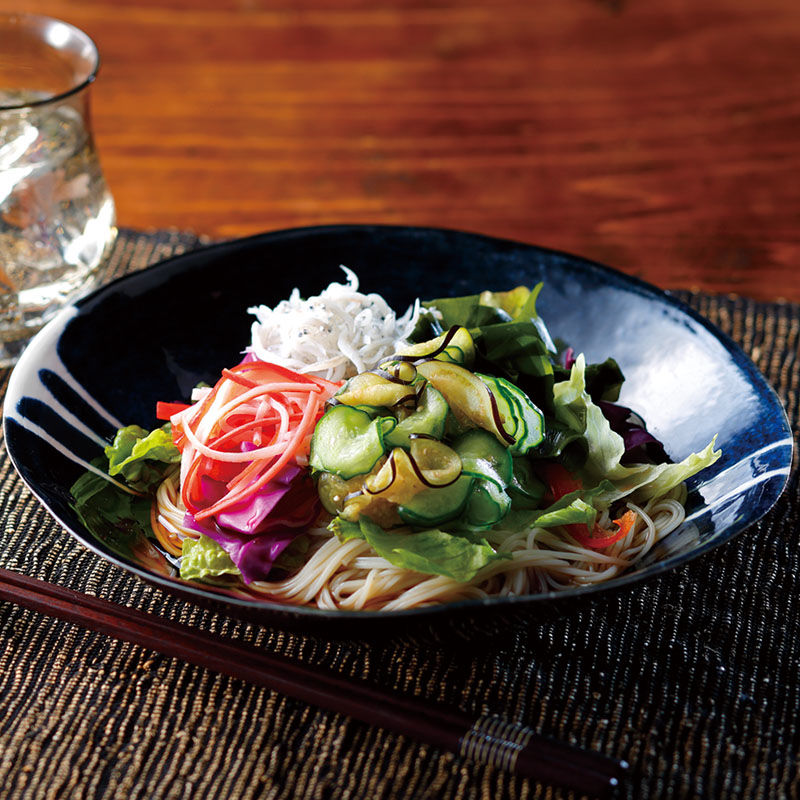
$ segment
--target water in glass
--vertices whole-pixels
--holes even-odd
[[[107,255],[116,234],[114,204],[104,179],[90,133],[85,127],[84,114],[69,101],[0,111],[0,342],[9,343],[26,338],[67,302],[90,288],[92,276]],[[19,105],[45,98],[39,93],[21,90],[0,91],[0,106]]]

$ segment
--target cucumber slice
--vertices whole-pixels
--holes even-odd
[[[363,476],[359,476],[346,480],[331,472],[321,471],[318,476],[317,483],[318,494],[324,509],[332,515],[337,515],[343,511],[345,504],[345,499],[351,494],[360,490],[362,485]]]
[[[446,420],[449,408],[442,394],[429,384],[422,389],[416,410],[409,416],[399,422],[397,426],[386,435],[386,444],[391,447],[397,446],[409,449],[411,445],[409,434],[426,434],[441,440],[444,433]]]
[[[424,527],[429,528],[456,518],[460,515],[470,495],[474,480],[472,476],[462,474],[455,482],[447,486],[438,488],[427,488],[417,494],[408,502],[398,507],[398,513],[403,521],[416,527]]]
[[[512,500],[512,504],[515,509],[528,510],[534,510],[539,508],[545,491],[545,484],[537,478],[529,461],[525,456],[513,457],[513,475],[510,485],[505,488]]]
[[[473,429],[459,437],[452,446],[461,459],[463,472],[478,478],[490,480],[497,484],[499,488],[505,488],[511,483],[513,475],[513,467],[511,454],[508,448],[499,443],[496,437],[486,431],[479,429]]]
[[[354,407],[359,406],[373,406],[389,408],[404,402],[416,402],[416,397],[413,389],[409,384],[395,382],[375,372],[365,372],[357,375],[350,379],[335,396],[337,402]]]
[[[469,427],[478,427],[493,433],[502,444],[510,445],[515,442],[517,412],[510,399],[499,391],[493,391],[479,376],[460,366],[431,359],[417,365],[418,373],[426,378],[444,397],[459,424]]]
[[[428,488],[442,488],[455,482],[461,474],[461,460],[455,452],[441,441],[427,440],[413,440],[410,453],[400,448],[393,448],[388,458],[376,472],[367,476],[364,482],[364,488],[367,493],[397,504],[407,503],[415,494]]]
[[[475,355],[475,348],[473,338],[467,329],[463,327],[456,327],[431,340],[416,344],[402,346],[397,354],[404,358],[415,357],[421,359],[434,359],[446,362],[454,363],[470,367],[474,361]]]
[[[523,454],[528,452],[544,440],[544,415],[523,391],[507,380],[494,376],[479,375],[491,390],[500,403],[499,396],[503,396],[510,405],[512,414],[517,422],[513,443],[510,443],[510,449],[515,454]]]
[[[345,500],[341,516],[350,521],[356,521],[362,516],[367,516],[383,527],[392,527],[401,523],[400,508],[406,506],[416,507],[418,495],[448,489],[461,478],[461,462],[456,452],[442,442],[426,439],[414,439],[409,453],[400,447],[392,449],[388,459],[362,481],[361,491],[355,493]],[[449,509],[454,503],[450,493],[431,495],[442,499],[445,514],[449,519]]]
[[[374,419],[365,411],[345,405],[336,405],[329,409],[318,422],[311,440],[309,463],[313,470],[331,472],[346,480],[360,474],[369,473],[385,452],[384,436],[398,424],[394,417],[378,417]]]
[[[499,523],[506,515],[511,507],[511,499],[507,493],[492,480],[476,480],[468,499],[463,516],[464,521],[469,527],[485,529],[490,528]]]

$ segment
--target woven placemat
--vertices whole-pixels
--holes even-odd
[[[799,796],[800,622],[799,494],[796,472],[776,508],[759,524],[712,554],[599,605],[591,605],[567,617],[516,628],[508,638],[467,648],[427,647],[406,642],[335,642],[258,627],[178,601],[88,552],[63,533],[17,478],[3,449],[0,458],[0,565],[260,646],[479,715],[494,712],[567,741],[629,760],[632,773],[617,795],[626,798],[795,798]],[[0,797],[21,798],[551,798],[563,793],[488,767],[480,767],[412,741],[262,689],[3,603],[0,607]],[[752,357],[779,393],[797,432],[800,331],[800,305],[683,293],[681,297],[735,339]],[[203,243],[196,236],[174,232],[142,233],[122,230],[104,280]]]

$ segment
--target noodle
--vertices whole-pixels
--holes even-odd
[[[358,538],[341,543],[333,533],[324,528],[312,528],[306,532],[311,540],[308,557],[302,567],[282,580],[253,582],[250,586],[265,598],[293,605],[305,605],[330,610],[401,610],[467,599],[497,596],[519,596],[548,591],[558,591],[609,580],[619,575],[669,533],[680,525],[684,518],[685,487],[680,486],[661,498],[654,498],[642,507],[630,502],[626,506],[636,513],[636,521],[626,536],[602,551],[581,546],[563,529],[545,529],[531,526],[516,530],[497,528],[486,532],[486,538],[498,552],[510,553],[511,559],[492,562],[466,584],[448,577],[425,575],[394,566],[376,554],[368,543]],[[183,525],[183,508],[177,484],[177,472],[163,481],[156,494],[157,520],[163,527],[179,536],[197,538],[197,532]]]

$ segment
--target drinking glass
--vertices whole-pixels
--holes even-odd
[[[99,163],[90,127],[89,88],[98,73],[99,57],[95,44],[84,32],[63,21],[31,14],[0,14],[0,367],[13,364],[32,335],[62,307],[90,289],[116,237],[115,208]]]

